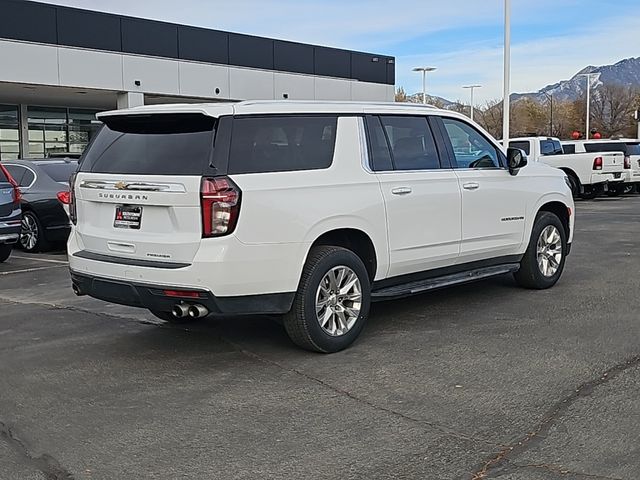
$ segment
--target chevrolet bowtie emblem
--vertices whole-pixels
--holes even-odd
[[[122,181],[118,181],[114,186],[116,189],[121,190],[125,190],[128,188],[128,184]]]

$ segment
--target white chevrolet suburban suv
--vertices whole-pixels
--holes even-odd
[[[541,164],[527,164],[519,149],[504,150],[489,134],[460,114],[419,105],[328,102],[254,102],[150,106],[99,114],[104,125],[82,158],[78,174],[72,179],[70,214],[74,227],[67,246],[74,292],[112,302],[146,308],[162,319],[173,322],[213,315],[283,314],[286,331],[297,345],[313,351],[332,352],[346,348],[359,335],[367,319],[371,301],[397,298],[510,272],[524,288],[549,288],[558,281],[570,250],[574,222],[572,195],[563,171]]]

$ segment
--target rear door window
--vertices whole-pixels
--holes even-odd
[[[439,156],[433,135],[425,117],[421,116],[381,116],[380,119],[391,150],[393,163],[395,170],[425,170],[441,168]]]
[[[559,141],[555,140],[548,139],[540,140],[540,149],[541,155],[549,156],[550,155],[558,155],[563,153],[561,145]]]
[[[526,155],[530,155],[530,143],[527,141],[513,141],[509,142],[509,147],[512,148],[517,148],[524,151]]]
[[[270,116],[238,116],[234,118],[230,145],[228,174],[241,174],[325,169],[331,166],[335,147],[337,124],[337,115],[274,115]]]
[[[216,119],[200,114],[156,114],[154,115],[124,115],[105,119],[105,125],[88,148],[81,162],[80,170],[84,172],[119,174],[177,175],[202,175],[208,168],[212,153]]]

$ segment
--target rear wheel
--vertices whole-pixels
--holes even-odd
[[[587,186],[583,188],[585,190],[581,193],[580,193],[579,197],[585,200],[591,200],[595,198],[598,194],[598,193],[597,189],[596,189],[591,186]]]
[[[370,283],[368,273],[361,259],[353,252],[344,248],[331,246],[320,246],[312,249],[303,270],[299,287],[291,310],[283,319],[284,326],[292,341],[304,349],[325,353],[337,352],[349,346],[360,334],[368,317],[370,302]]]
[[[563,271],[567,249],[567,240],[565,228],[560,220],[555,214],[548,212],[540,212],[535,221],[528,247],[521,261],[520,270],[513,275],[520,286],[533,289],[544,289],[552,287],[559,279]]]
[[[7,260],[11,254],[12,250],[12,245],[5,244],[1,244],[3,245],[0,245],[0,263],[1,263]]]
[[[22,249],[28,252],[34,252],[49,250],[49,244],[44,236],[44,229],[40,221],[35,213],[31,211],[26,211],[23,214],[19,243]]]

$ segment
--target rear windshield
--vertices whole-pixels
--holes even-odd
[[[78,164],[74,162],[65,163],[42,163],[37,165],[55,182],[64,183],[68,182],[71,176],[76,170]]]
[[[530,155],[530,145],[528,141],[511,141],[513,142],[509,142],[509,147],[512,148],[516,148],[524,151],[526,155]]]
[[[154,115],[132,115],[107,118],[104,126],[91,144],[81,161],[81,172],[120,174],[191,175],[201,175],[208,167],[212,152],[216,122],[214,118],[198,114],[158,114]]]

